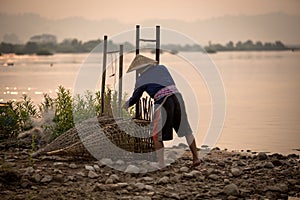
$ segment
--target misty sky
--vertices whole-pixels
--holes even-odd
[[[143,20],[152,19],[175,19],[188,21],[192,21],[200,19],[207,19],[229,15],[252,15],[269,13],[274,12],[280,12],[295,15],[300,14],[300,0],[154,0],[150,1],[140,0],[71,0],[0,0],[0,12],[14,14],[31,13],[35,13],[47,18],[56,19],[79,16],[88,19],[93,19],[98,20],[110,18],[111,19],[116,19],[124,23],[136,23]]]

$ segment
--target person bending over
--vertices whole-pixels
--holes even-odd
[[[162,169],[165,165],[164,158],[164,145],[163,141],[168,141],[173,139],[173,127],[179,137],[185,137],[193,156],[193,162],[192,167],[200,166],[200,161],[198,157],[197,149],[195,139],[191,128],[188,121],[184,103],[182,96],[176,87],[175,83],[170,73],[164,65],[159,65],[157,61],[154,60],[139,54],[133,60],[128,69],[127,73],[138,70],[139,74],[135,84],[135,88],[133,94],[123,106],[125,110],[137,103],[145,90],[148,93],[150,97],[154,99],[154,113],[151,125],[152,134],[154,142],[154,146],[157,154],[158,166]]]

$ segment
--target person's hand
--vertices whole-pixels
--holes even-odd
[[[129,106],[129,102],[127,101],[123,104],[122,109],[123,109],[127,110]]]

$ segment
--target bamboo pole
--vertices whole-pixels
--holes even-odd
[[[136,55],[140,54],[139,53],[140,43],[140,25],[136,25]],[[136,110],[136,114],[135,118],[138,119],[140,119],[140,108],[139,101],[138,101],[135,106]],[[139,75],[139,71],[137,69],[136,71],[136,79],[137,79]]]
[[[102,73],[102,80],[101,97],[101,115],[104,115],[104,100],[105,92],[106,76],[106,64],[107,48],[107,37],[105,34],[104,38],[103,53],[103,63],[102,70],[103,68]]]
[[[119,60],[119,95],[118,100],[119,100],[118,104],[119,103],[118,107],[119,109],[119,114],[118,112],[119,117],[122,117],[122,88],[123,82],[122,78],[123,74],[123,45],[120,45]]]
[[[157,60],[159,64],[160,56],[160,26],[156,26],[156,62]]]

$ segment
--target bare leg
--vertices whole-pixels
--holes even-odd
[[[194,134],[190,134],[186,136],[186,140],[192,153],[193,157],[193,166],[197,166],[201,163],[200,162],[198,155],[196,144],[195,139],[193,135]]]
[[[164,157],[164,146],[163,142],[159,141],[154,141],[154,146],[156,151],[157,159],[158,163],[160,168],[163,168],[165,166]]]

